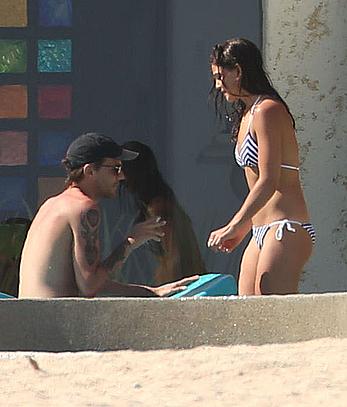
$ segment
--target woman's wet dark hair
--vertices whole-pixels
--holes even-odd
[[[261,53],[257,46],[252,42],[243,38],[237,38],[228,40],[222,44],[218,44],[213,47],[210,57],[210,63],[219,67],[231,70],[238,64],[242,70],[240,87],[252,95],[265,95],[278,100],[285,106],[293,121],[293,125],[295,128],[295,121],[286,103],[274,88],[263,66],[263,61]],[[210,97],[214,100],[214,105],[216,113],[219,119],[223,119],[229,121],[231,126],[232,139],[235,140],[237,136],[241,119],[245,106],[241,100],[235,102],[231,104],[227,102],[219,90],[213,86],[210,93]]]

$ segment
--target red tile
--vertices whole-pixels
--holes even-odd
[[[39,86],[38,93],[38,110],[40,118],[49,119],[62,119],[71,117],[72,91],[72,87],[69,85],[48,85],[44,86]]]

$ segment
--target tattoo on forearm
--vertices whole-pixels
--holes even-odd
[[[115,266],[121,266],[126,259],[127,255],[126,251],[129,246],[129,244],[128,240],[126,240],[120,244],[110,255],[110,256],[106,258],[103,264],[108,271],[114,270]]]
[[[97,243],[98,237],[99,212],[95,209],[91,209],[86,212],[82,213],[81,218],[80,229],[80,233],[85,242],[84,253],[88,264],[91,266],[97,261],[98,257],[98,247]]]

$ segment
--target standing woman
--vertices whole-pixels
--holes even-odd
[[[235,142],[235,157],[238,164],[244,168],[249,192],[241,207],[224,227],[211,232],[207,245],[217,251],[228,252],[234,249],[245,237],[251,229],[253,235],[243,255],[239,278],[239,295],[284,294],[297,293],[300,276],[304,265],[310,257],[315,239],[314,227],[309,223],[309,216],[299,178],[299,167],[298,146],[295,133],[295,123],[287,105],[273,87],[264,70],[261,52],[250,40],[235,38],[214,46],[211,57],[211,67],[217,100],[221,95],[226,102],[234,103],[239,113],[233,120],[233,138]]]

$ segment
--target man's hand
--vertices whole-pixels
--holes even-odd
[[[161,297],[171,294],[173,294],[182,291],[186,289],[188,284],[199,279],[200,275],[196,275],[189,277],[170,283],[165,284],[158,287],[151,287],[151,290],[157,295]]]
[[[166,224],[166,221],[162,221],[160,217],[152,217],[147,220],[143,222],[135,224],[132,229],[127,239],[128,239],[132,249],[138,248],[140,246],[150,240],[154,240],[160,242],[162,237],[166,234],[162,231],[162,227]]]

